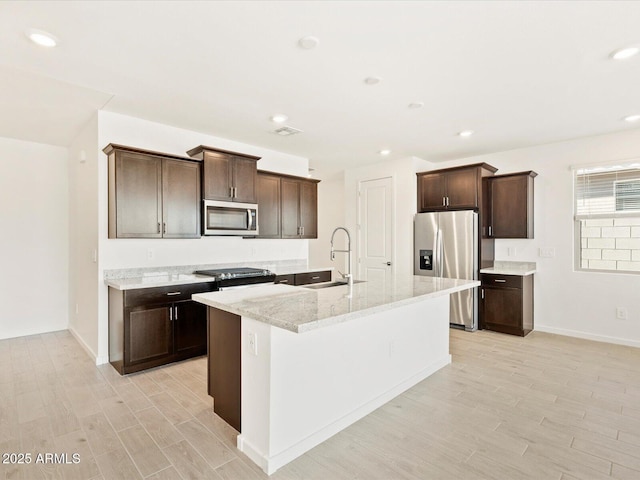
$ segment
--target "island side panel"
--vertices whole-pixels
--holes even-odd
[[[242,339],[250,332],[258,333],[258,355],[251,355],[243,343],[243,402],[248,396],[257,394],[270,404],[259,405],[254,396],[252,408],[243,403],[243,431],[237,446],[269,474],[361,418],[449,363],[449,294],[300,334],[273,327],[261,332],[262,324],[246,317],[242,318]],[[258,391],[249,391],[254,385],[248,379],[259,377],[263,382]]]
[[[241,324],[241,316],[208,306],[207,316],[208,346],[208,386],[209,394],[214,400],[214,412],[239,432],[241,431],[241,348],[240,344]]]

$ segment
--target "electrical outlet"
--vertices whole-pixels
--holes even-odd
[[[154,259],[155,253],[153,249],[152,248],[148,248],[147,251],[147,259],[151,260]]]
[[[555,249],[553,248],[539,248],[539,256],[541,257],[545,257],[550,258],[555,257]]]
[[[626,308],[622,307],[616,307],[616,318],[620,320],[627,320],[628,318],[628,313]]]
[[[249,352],[256,356],[258,355],[257,336],[254,332],[249,332],[248,335],[248,346]]]
[[[517,255],[517,251],[516,247],[508,247],[508,256],[515,256]]]

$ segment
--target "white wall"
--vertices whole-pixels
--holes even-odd
[[[338,271],[346,272],[346,254],[337,254],[334,261],[330,261],[330,245],[331,235],[334,229],[339,226],[345,226],[345,214],[346,208],[345,201],[344,172],[321,181],[318,185],[318,239],[309,240],[309,265],[315,267],[334,267],[333,278],[339,278]],[[346,249],[346,237],[343,232],[336,235],[334,246],[338,249]]]
[[[178,155],[186,156],[186,151],[199,145],[204,145],[259,156],[258,169],[306,177],[308,170],[308,159],[212,136],[123,115],[100,111],[98,117],[97,192],[98,279],[88,272],[83,272],[83,277],[87,275],[86,281],[95,283],[98,294],[97,361],[103,361],[108,353],[108,291],[102,280],[104,270],[118,268],[151,267],[190,264],[237,263],[251,264],[252,261],[296,259],[306,261],[308,257],[308,240],[289,240],[243,239],[239,237],[206,237],[188,240],[142,239],[108,239],[108,182],[107,157],[101,151],[109,142]],[[84,339],[85,343],[92,345],[95,339]],[[147,251],[153,249],[153,258],[148,258]]]
[[[0,138],[0,217],[1,221],[0,240],[0,302],[2,309],[0,316],[0,339],[66,329],[68,322],[68,189],[67,168],[68,150],[65,148],[5,138]]]
[[[69,168],[69,296],[70,313],[69,329],[94,358],[98,356],[98,290],[95,283],[99,282],[98,257],[98,195],[98,168],[100,152],[98,148],[98,117],[97,112],[79,134],[70,147]]]
[[[529,261],[537,262],[538,272],[535,277],[535,329],[605,341],[640,346],[640,275],[574,271],[574,252],[573,193],[571,165],[585,164],[640,157],[640,129],[618,133],[598,136],[469,158],[455,162],[439,163],[433,167],[444,168],[452,165],[485,162],[498,168],[497,175],[534,169],[539,175],[535,178],[535,214],[535,239],[496,240],[496,260]],[[629,315],[628,320],[617,320],[614,313],[617,306],[627,307]],[[555,258],[538,257],[538,248],[555,248]],[[508,256],[510,246],[516,249],[516,255]]]

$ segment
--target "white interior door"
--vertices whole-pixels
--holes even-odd
[[[392,200],[393,196],[393,184],[391,176],[384,178],[359,182],[359,225],[358,278],[366,281],[383,280],[392,272],[393,238]]]

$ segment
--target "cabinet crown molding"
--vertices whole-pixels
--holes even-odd
[[[191,149],[186,152],[188,156],[195,159],[202,160],[206,152],[213,153],[217,153],[227,155],[239,156],[247,159],[251,159],[256,161],[260,160],[261,157],[227,150],[201,145]]]
[[[192,158],[161,152],[151,150],[128,146],[111,143],[101,150],[107,155],[111,155],[110,154],[116,151],[123,151],[167,158],[188,161],[192,162],[194,161],[198,161],[198,159]]]
[[[418,176],[435,173],[445,172],[463,169],[473,168],[477,167],[482,168],[494,173],[499,169],[493,166],[486,163],[477,163],[475,164],[471,164],[461,165],[453,167],[441,169],[431,170],[419,172],[416,172],[417,177]]]

